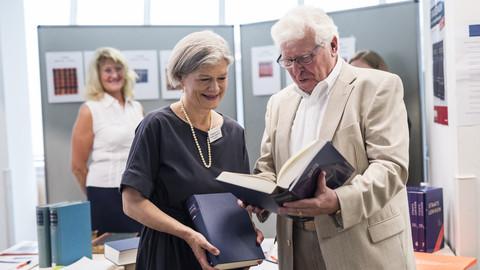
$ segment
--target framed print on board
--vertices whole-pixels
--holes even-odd
[[[277,56],[278,58],[278,52],[275,46],[271,45],[270,46],[252,47],[251,50],[252,78],[253,94],[256,96],[270,95],[276,93],[281,89],[280,76],[280,69],[276,61]]]
[[[183,88],[179,87],[176,88],[169,84],[166,73],[167,69],[167,65],[171,52],[171,50],[161,50],[159,54],[160,60],[160,64],[161,84],[161,88],[162,98],[165,100],[177,99],[181,99],[180,98],[182,94],[182,89]]]
[[[80,102],[84,101],[84,72],[81,52],[47,52],[45,55],[46,63],[48,97],[48,103],[61,103]]]
[[[131,69],[137,74],[137,78],[134,90],[135,92],[135,99],[140,100],[150,100],[159,98],[159,86],[158,73],[157,54],[155,50],[137,50],[133,51],[122,51],[126,58]]]
[[[137,100],[152,100],[160,98],[159,97],[158,66],[156,52],[155,50],[126,50],[121,52],[125,57],[130,69],[134,71],[137,75],[137,79],[134,88],[134,98]],[[83,53],[85,68],[88,71],[89,66],[94,56],[95,51],[84,51]]]

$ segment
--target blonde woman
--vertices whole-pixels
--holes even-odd
[[[87,100],[80,108],[72,133],[72,150],[71,163],[72,171],[82,191],[91,203],[92,229],[97,230],[99,234],[106,232],[139,232],[141,228],[140,224],[126,216],[122,210],[121,195],[118,190],[130,147],[134,137],[135,129],[143,117],[143,109],[140,103],[133,100],[133,88],[136,77],[135,73],[130,69],[123,55],[117,49],[106,47],[97,49],[88,71],[86,90],[87,94]],[[87,164],[90,156],[91,162]]]

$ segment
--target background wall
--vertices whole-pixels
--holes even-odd
[[[84,198],[70,170],[70,149],[71,131],[81,103],[48,103],[48,99],[45,60],[45,53],[56,51],[93,51],[100,46],[111,46],[121,50],[157,50],[170,50],[182,38],[189,33],[207,29],[212,30],[226,39],[229,44],[233,46],[233,26],[90,26],[57,26],[39,27],[39,50],[44,136],[46,181],[47,185],[47,197],[49,203],[70,200],[79,200]],[[229,69],[229,86],[226,94],[218,110],[236,120],[235,66],[231,65]],[[165,106],[177,100],[165,100],[161,98],[153,100],[140,100],[146,113],[158,108]],[[159,86],[163,83],[159,77]],[[160,64],[158,60],[158,69],[160,72]],[[232,46],[230,51],[234,51]]]
[[[379,53],[389,65],[391,72],[398,74],[402,79],[404,86],[404,99],[412,126],[410,133],[410,152],[409,185],[417,185],[424,180],[423,169],[423,145],[419,63],[421,62],[420,55],[419,20],[419,4],[414,2],[401,3],[370,7],[331,13],[330,14],[338,28],[340,37],[355,37],[357,50],[371,49]],[[274,22],[265,22],[245,25],[241,25],[242,71],[243,96],[244,104],[244,118],[246,133],[246,139],[252,167],[259,155],[260,143],[264,127],[264,117],[266,104],[270,96],[253,96],[251,69],[251,48],[257,46],[265,46],[273,44],[270,34],[270,28]],[[282,77],[282,87],[286,86],[285,72],[281,71]]]
[[[448,126],[434,123],[434,105],[432,76],[432,37],[430,27],[430,15],[431,1],[424,1],[422,5],[423,14],[422,35],[424,39],[423,50],[425,58],[424,67],[425,80],[426,134],[428,145],[428,158],[429,184],[443,187],[445,221],[446,225],[446,239],[457,255],[470,256],[480,258],[480,236],[479,232],[480,224],[479,220],[480,212],[478,194],[480,194],[479,186],[480,164],[480,143],[478,139],[480,132],[480,125],[459,126],[460,107],[465,105],[461,103],[459,93],[463,90],[457,82],[457,72],[460,67],[457,62],[462,59],[461,49],[458,45],[458,38],[461,38],[465,30],[466,18],[474,18],[478,20],[469,23],[480,24],[478,13],[480,2],[473,0],[457,0],[455,1],[445,1],[445,20],[444,57],[445,87],[448,103]]]

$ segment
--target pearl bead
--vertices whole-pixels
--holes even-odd
[[[211,146],[210,145],[209,135],[207,135],[207,140],[208,158],[208,162],[207,164],[203,155],[202,151],[197,138],[193,125],[184,107],[183,101],[181,99],[180,103],[181,105],[181,109],[184,114],[187,121],[190,127],[194,141],[199,153],[201,160],[203,164],[206,168],[210,168],[212,164]],[[212,121],[211,116],[211,112],[210,115],[210,124]]]

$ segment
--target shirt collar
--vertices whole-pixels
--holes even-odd
[[[341,57],[337,57],[337,61],[334,67],[328,76],[323,80],[317,83],[311,94],[306,93],[299,88],[300,87],[295,87],[294,89],[298,94],[302,96],[302,98],[307,98],[310,96],[316,96],[320,95],[323,90],[326,90],[328,95],[333,85],[336,81],[339,75],[344,61]]]
[[[100,101],[103,106],[108,107],[116,103],[118,103],[118,101],[110,95],[108,93],[104,93],[103,96],[103,97]],[[130,97],[126,97],[125,100],[125,104],[130,103],[131,103],[133,99]]]

